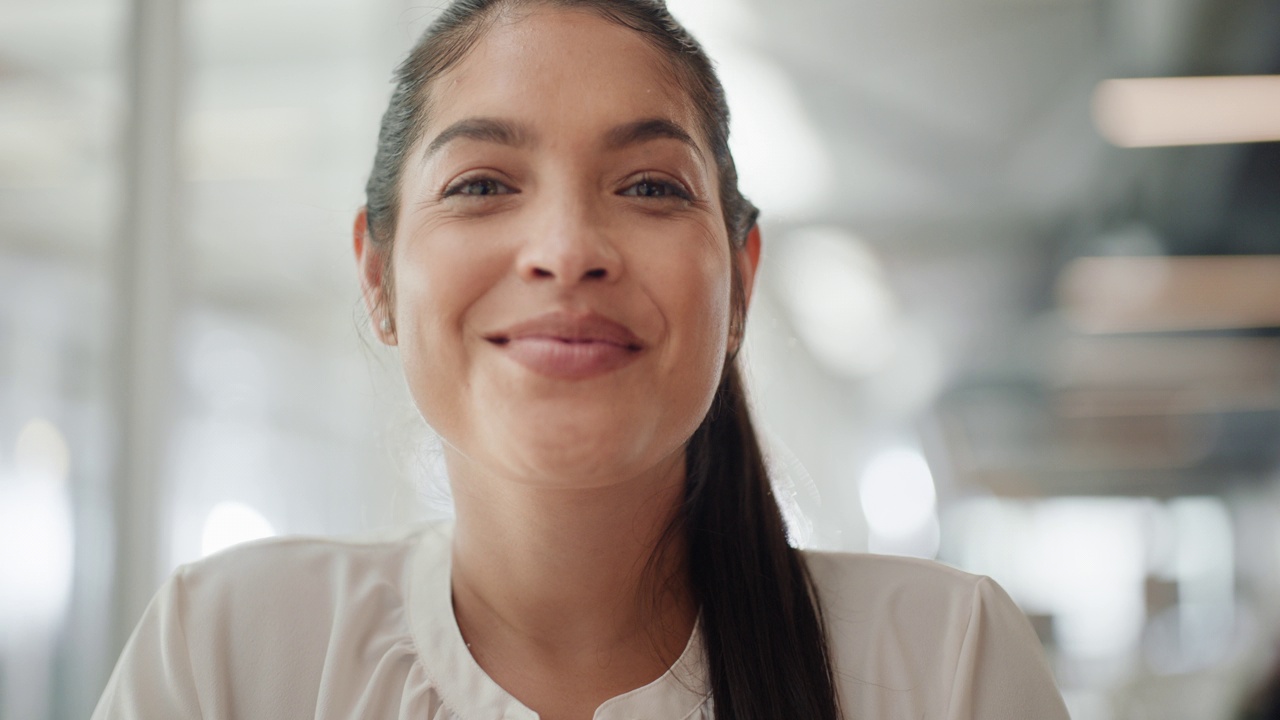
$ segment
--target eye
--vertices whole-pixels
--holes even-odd
[[[487,177],[472,177],[461,179],[447,187],[441,197],[461,196],[472,197],[480,197],[510,194],[514,192],[510,187],[495,179]]]
[[[620,194],[626,196],[650,198],[663,198],[672,197],[686,200],[690,199],[690,194],[677,183],[646,177],[622,190]]]

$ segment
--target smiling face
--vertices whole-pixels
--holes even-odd
[[[426,421],[445,439],[451,476],[478,471],[556,487],[587,487],[683,467],[682,446],[704,416],[720,379],[730,337],[731,269],[736,261],[749,278],[754,262],[731,250],[719,200],[715,161],[700,134],[696,109],[657,50],[635,32],[587,12],[537,7],[499,17],[462,60],[431,83],[429,118],[421,139],[405,159],[391,260],[395,292],[389,304],[409,388]],[[377,290],[379,263],[357,233],[357,246],[368,298]]]

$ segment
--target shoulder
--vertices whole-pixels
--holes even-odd
[[[252,607],[255,612],[282,606],[297,609],[299,600],[305,600],[304,608],[317,610],[345,598],[371,584],[392,590],[404,587],[410,557],[424,539],[429,542],[436,529],[432,526],[419,526],[377,536],[343,539],[298,536],[273,538],[242,544],[179,568],[174,578],[188,604],[210,610],[220,607],[230,611],[236,606]]]
[[[338,592],[353,583],[376,578],[399,586],[410,556],[420,544],[427,543],[437,534],[445,539],[436,526],[424,525],[362,537],[334,538],[295,536],[271,538],[242,544],[180,567],[174,575],[191,597],[247,594],[266,602],[279,595],[313,594],[320,590]]]
[[[432,526],[423,526],[375,539],[276,538],[244,544],[179,568],[158,599],[170,605],[190,643],[218,656],[241,657],[261,654],[259,649],[267,643],[280,649],[313,650],[319,658],[335,630],[356,621],[369,626],[364,631],[393,637],[408,632],[402,612],[414,554],[422,550],[447,552],[447,537]],[[293,657],[308,657],[306,652],[294,652]]]
[[[957,614],[967,615],[973,604],[992,592],[1003,596],[1003,591],[989,578],[968,573],[934,561],[896,556],[806,551],[804,556],[826,614],[846,619],[874,612],[882,622],[887,617],[900,617],[916,622],[930,618],[951,618]]]
[[[448,554],[448,531],[432,526],[422,526],[379,538],[344,540],[291,537],[247,543],[179,568],[153,598],[125,648],[100,701],[94,718],[213,717],[309,717],[320,703],[347,705],[360,702],[366,689],[378,683],[399,689],[386,697],[400,697],[418,658],[406,617],[406,595],[412,560],[423,552]]]
[[[805,552],[806,561],[817,590],[843,697],[855,716],[893,718],[920,717],[974,718],[1001,717],[1067,718],[1039,641],[1026,618],[1000,586],[988,577],[975,575],[932,561],[878,555]]]
[[[995,584],[987,578],[970,574],[932,561],[909,558],[863,554],[805,552],[805,558],[815,586],[834,654],[845,664],[873,666],[886,656],[902,658],[909,674],[939,679],[949,672],[963,643],[974,609]]]
[[[968,586],[984,577],[963,571],[936,561],[911,557],[858,553],[805,550],[802,554],[815,577],[822,576],[833,580],[869,577],[897,582]]]

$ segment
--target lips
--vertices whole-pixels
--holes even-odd
[[[580,380],[616,370],[632,362],[645,348],[644,342],[624,325],[595,313],[552,312],[519,323],[498,332],[486,335],[485,339],[514,361],[539,374],[557,379]]]

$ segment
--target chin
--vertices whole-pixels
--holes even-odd
[[[660,438],[653,425],[620,424],[616,410],[601,418],[589,413],[585,416],[561,417],[549,422],[545,419],[506,425],[505,437],[493,438],[509,456],[511,472],[524,481],[546,487],[579,488],[602,487],[650,472],[683,448],[685,437]]]

